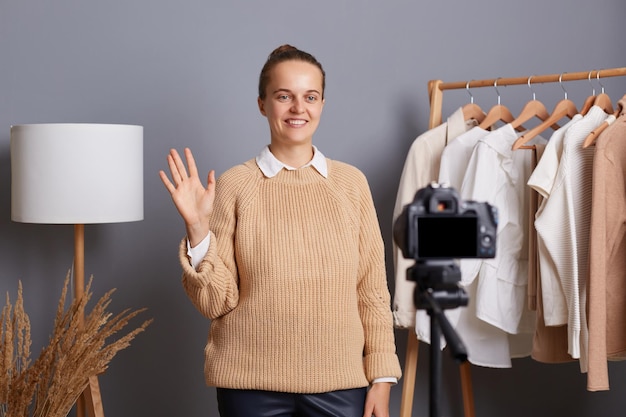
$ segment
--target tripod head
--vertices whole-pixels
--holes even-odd
[[[432,296],[439,305],[441,309],[453,309],[462,306],[467,306],[469,298],[464,289],[459,286],[461,279],[461,272],[459,266],[452,260],[428,260],[424,261],[418,261],[411,267],[407,271],[407,279],[418,283],[414,292],[414,303],[417,309],[428,309],[432,306],[430,300],[426,299],[425,294],[427,291]]]

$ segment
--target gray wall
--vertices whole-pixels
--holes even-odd
[[[115,359],[100,381],[107,416],[217,416],[213,389],[203,385],[202,354],[208,323],[192,307],[182,290],[176,251],[184,227],[158,177],[169,148],[191,147],[202,170],[215,169],[218,173],[255,155],[269,140],[266,122],[256,108],[257,75],[269,51],[285,41],[315,54],[327,71],[327,98],[324,115],[315,142],[327,156],[357,165],[369,178],[388,247],[391,240],[391,217],[398,181],[406,153],[414,138],[427,129],[429,109],[426,87],[428,79],[451,81],[580,71],[625,66],[622,37],[626,11],[622,0],[435,1],[322,0],[318,2],[161,0],[56,1],[0,0],[0,266],[0,292],[15,295],[18,279],[24,283],[26,308],[31,317],[35,353],[47,339],[63,280],[72,262],[72,226],[16,224],[10,221],[10,178],[9,125],[24,123],[61,122],[121,123],[138,124],[145,127],[145,221],[122,224],[86,226],[86,274],[95,276],[95,296],[117,287],[111,309],[147,307],[155,322]],[[621,416],[625,407],[626,366],[612,362],[610,392],[588,393],[577,364],[547,365],[521,358],[511,369],[472,368],[477,416]],[[462,416],[459,378],[456,365],[444,354],[443,394],[445,415]],[[421,345],[413,415],[428,414],[428,347]],[[500,88],[502,101],[516,114],[531,94],[526,85]],[[564,94],[557,83],[534,87],[538,97],[550,109]],[[467,92],[461,90],[444,93],[444,117],[468,100]],[[565,84],[570,97],[580,105],[592,90],[587,80]],[[625,76],[602,81],[614,102],[626,92]],[[494,89],[473,90],[477,103],[487,109],[497,100]],[[392,415],[399,415],[401,384],[393,389]],[[407,332],[397,331],[398,350],[403,362]]]

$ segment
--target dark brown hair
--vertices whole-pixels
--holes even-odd
[[[265,99],[267,86],[270,81],[270,71],[278,64],[287,61],[294,60],[306,62],[315,65],[321,71],[322,77],[322,98],[324,94],[325,84],[325,72],[320,64],[315,57],[310,54],[288,44],[285,44],[278,47],[268,56],[267,60],[262,69],[259,79],[258,95],[261,100]]]

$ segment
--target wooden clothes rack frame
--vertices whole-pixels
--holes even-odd
[[[428,90],[430,101],[429,130],[442,123],[442,114],[443,94],[444,90],[468,89],[499,86],[527,84],[531,76],[533,85],[538,84],[582,80],[594,78],[603,78],[621,76],[626,76],[626,67],[621,67],[580,72],[542,75],[534,75],[523,77],[488,79],[452,82],[445,83],[440,80],[429,80],[428,85]],[[418,357],[419,342],[414,330],[410,330],[408,337],[404,370],[400,417],[411,417],[414,394],[415,381]],[[460,366],[461,385],[465,417],[475,417],[471,372],[469,362],[464,362]]]

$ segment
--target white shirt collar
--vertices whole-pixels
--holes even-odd
[[[256,158],[256,163],[266,177],[271,178],[278,174],[282,169],[295,170],[298,168],[291,167],[278,160],[271,152],[268,145],[264,147]],[[313,147],[314,155],[310,162],[303,166],[303,167],[313,166],[324,178],[328,178],[328,171],[326,158],[314,145]]]

